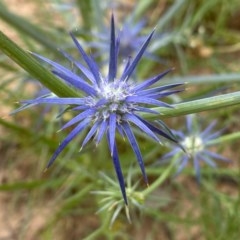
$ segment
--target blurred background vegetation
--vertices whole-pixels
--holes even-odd
[[[189,239],[240,239],[240,183],[239,141],[231,141],[220,145],[217,149],[226,157],[233,161],[228,164],[222,164],[217,169],[203,168],[201,187],[196,183],[193,169],[190,164],[179,177],[168,179],[145,199],[140,209],[130,208],[132,223],[128,222],[123,210],[110,229],[108,219],[112,216],[114,206],[106,210],[96,213],[101,207],[102,196],[93,191],[113,189],[111,183],[106,180],[107,176],[116,181],[110,157],[104,143],[97,147],[92,144],[79,153],[79,143],[81,136],[70,144],[53,166],[45,174],[43,171],[51,155],[68,131],[56,133],[63,122],[72,117],[67,114],[61,119],[57,118],[59,112],[58,108],[47,109],[43,106],[28,109],[13,115],[8,114],[19,106],[19,100],[34,98],[42,88],[32,77],[6,56],[0,52],[0,178],[0,239],[10,240],[17,239],[54,239],[58,240],[69,239],[140,239],[182,240]],[[23,49],[38,53],[63,64],[67,64],[59,53],[59,47],[75,55],[76,53],[68,33],[72,30],[89,51],[95,51],[87,44],[92,41],[98,41],[104,27],[109,25],[109,17],[113,9],[119,29],[126,18],[134,13],[135,23],[144,18],[146,22],[142,34],[147,35],[156,26],[156,36],[149,50],[159,57],[160,62],[144,59],[138,70],[138,77],[142,79],[171,67],[175,68],[174,72],[166,79],[169,83],[175,81],[189,82],[184,92],[171,101],[182,101],[201,98],[239,90],[240,72],[240,0],[194,0],[142,0],[138,1],[56,0],[0,0],[0,29]],[[225,128],[225,133],[239,132],[240,127],[239,120],[240,108],[236,105],[231,107],[197,114],[205,126],[217,118],[219,130]],[[159,147],[140,136],[140,145],[146,164],[150,183],[165,171],[164,166],[154,167],[153,163],[168,151],[167,146]],[[134,183],[140,181],[137,191],[141,192],[145,187],[141,180],[140,170],[136,167],[134,156],[127,144],[122,142],[119,151],[124,173]],[[184,125],[184,117],[164,118],[169,127],[180,130]]]

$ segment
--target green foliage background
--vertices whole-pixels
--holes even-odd
[[[239,116],[240,48],[240,0],[199,0],[195,1],[183,0],[117,1],[78,0],[74,1],[55,0],[51,1],[12,1],[0,1],[0,101],[0,157],[0,238],[13,239],[139,239],[223,239],[240,239],[240,218],[239,151],[238,147],[240,132]],[[225,129],[225,135],[213,141],[214,149],[233,161],[229,164],[223,164],[214,170],[203,166],[201,187],[196,183],[193,168],[189,165],[178,178],[173,178],[171,166],[154,167],[153,163],[168,151],[168,146],[158,146],[142,136],[138,136],[150,181],[150,187],[146,188],[141,180],[141,175],[130,148],[123,140],[120,146],[120,157],[128,187],[129,195],[138,202],[129,206],[132,224],[129,224],[123,208],[118,210],[120,196],[109,154],[105,142],[101,143],[97,148],[92,143],[79,154],[79,142],[82,136],[71,143],[48,172],[43,172],[51,155],[68,131],[57,133],[61,124],[57,117],[59,109],[53,108],[44,115],[44,107],[31,108],[10,116],[9,113],[18,107],[20,100],[34,97],[40,87],[32,79],[37,79],[43,84],[59,96],[75,96],[79,94],[63,84],[44,66],[31,57],[28,51],[35,52],[66,65],[58,50],[59,46],[75,56],[76,52],[67,33],[74,30],[83,44],[91,40],[90,32],[100,32],[103,22],[108,23],[112,8],[119,24],[134,11],[136,21],[144,17],[148,20],[144,33],[148,34],[155,25],[157,34],[164,33],[163,37],[151,44],[150,49],[164,60],[163,65],[144,59],[137,71],[140,80],[171,67],[175,67],[175,71],[162,81],[165,83],[186,82],[186,90],[175,99],[168,99],[175,105],[174,109],[157,108],[163,120],[173,129],[181,129],[184,124],[184,115],[195,112],[205,127],[213,120],[218,119],[218,129]],[[106,208],[96,214],[104,205],[104,196],[98,191],[109,191],[113,200]],[[66,114],[61,121],[67,121],[71,116]],[[113,215],[117,220],[111,222]],[[138,181],[139,185],[133,188]],[[146,113],[145,117],[150,118]]]

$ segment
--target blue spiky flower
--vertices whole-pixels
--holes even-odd
[[[211,141],[217,138],[221,135],[222,131],[219,131],[212,133],[213,128],[216,124],[216,121],[213,121],[206,129],[201,132],[200,128],[195,115],[188,115],[186,118],[186,132],[178,131],[173,130],[174,135],[178,138],[180,145],[185,149],[185,153],[182,149],[175,147],[168,153],[161,158],[161,161],[167,161],[173,158],[177,161],[175,163],[177,167],[177,175],[185,168],[190,161],[192,161],[196,175],[197,181],[200,182],[200,171],[201,163],[203,162],[212,167],[216,167],[216,162],[213,160],[218,160],[228,162],[228,159],[214,152],[209,150],[209,148],[211,145]]]
[[[87,55],[75,37],[71,34],[73,41],[86,64],[85,66],[66,53],[62,52],[64,56],[74,64],[82,72],[81,76],[59,64],[36,54],[33,55],[52,66],[54,74],[67,83],[84,94],[84,97],[64,97],[66,98],[57,97],[39,98],[23,102],[34,105],[40,104],[70,105],[72,111],[78,114],[64,125],[62,129],[75,125],[75,126],[59,146],[51,158],[47,166],[48,169],[57,157],[70,142],[85,129],[89,129],[81,145],[82,149],[93,137],[98,145],[104,135],[106,135],[115,170],[120,186],[125,203],[127,203],[124,180],[119,160],[119,156],[115,139],[116,131],[127,138],[135,154],[146,184],[148,181],[145,171],[143,159],[138,145],[132,129],[132,125],[138,128],[148,136],[158,142],[160,142],[159,135],[175,142],[177,141],[169,132],[164,130],[164,127],[158,127],[139,116],[139,112],[158,113],[147,107],[151,106],[172,107],[158,99],[180,91],[171,89],[182,84],[175,84],[160,86],[159,85],[153,88],[151,86],[161,80],[170,70],[164,72],[147,80],[140,83],[136,83],[131,79],[131,75],[135,69],[150,41],[154,31],[149,35],[133,59],[129,58],[123,71],[118,78],[117,73],[117,63],[120,39],[115,37],[114,17],[112,16],[111,23],[109,67],[108,76],[102,76],[97,65],[93,58]]]

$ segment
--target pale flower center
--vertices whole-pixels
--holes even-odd
[[[198,152],[202,151],[204,148],[204,144],[201,138],[197,136],[190,136],[186,137],[182,143],[182,144],[186,150],[190,155],[193,155],[197,153]]]
[[[125,82],[120,82],[120,81],[116,79],[114,82],[106,83],[102,83],[102,85],[99,90],[99,95],[107,100],[112,103],[119,103],[119,102],[124,100],[129,94],[128,90],[127,92],[128,87]]]
[[[130,112],[134,109],[134,104],[125,102],[126,97],[132,95],[131,90],[130,84],[125,82],[126,81],[120,81],[116,79],[112,82],[105,82],[103,78],[101,84],[97,90],[98,92],[98,96],[99,97],[95,98],[94,104],[95,103],[102,99],[107,101],[102,105],[98,107],[98,113],[95,115],[96,119],[100,119],[107,120],[112,112],[115,112],[117,115],[117,121],[120,122],[123,115],[124,114]]]

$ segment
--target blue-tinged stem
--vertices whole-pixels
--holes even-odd
[[[206,111],[213,110],[220,108],[230,107],[234,105],[240,104],[240,91],[232,93],[224,94],[212,97],[191,101],[186,102],[172,105],[174,108],[166,108],[162,107],[152,108],[152,110],[159,112],[160,115],[160,116],[165,117],[171,117],[190,114],[200,112]],[[159,115],[155,115],[147,113],[143,113],[142,116],[146,119],[158,119]]]
[[[27,71],[30,75],[38,80],[47,88],[58,96],[61,97],[79,97],[80,95],[74,90],[63,82],[48,70],[45,68],[38,62],[28,53],[26,52],[17,45],[11,40],[2,32],[0,30],[0,48],[2,51],[4,53],[20,66]]]

